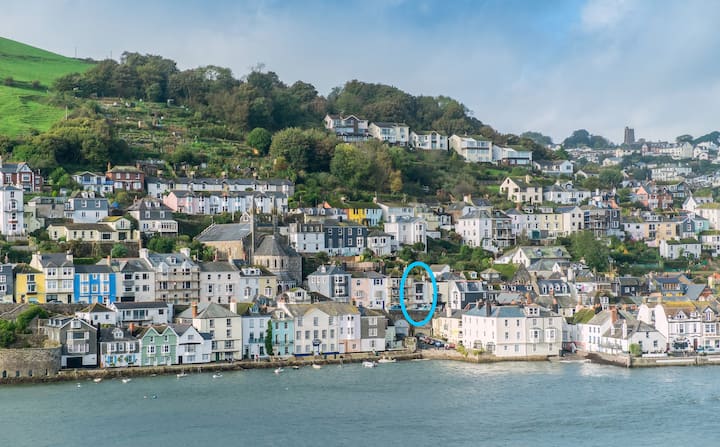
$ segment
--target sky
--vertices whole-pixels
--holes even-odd
[[[259,64],[277,73],[286,84],[300,79],[314,85],[322,95],[352,79],[393,85],[415,95],[445,95],[460,100],[479,119],[502,132],[540,131],[559,142],[580,127],[621,143],[625,126],[634,127],[636,138],[672,140],[686,132],[696,137],[720,128],[720,34],[717,30],[720,2],[709,0],[672,1],[668,0],[367,0],[360,2],[319,1],[229,0],[200,1],[180,0],[126,1],[82,0],[4,0],[0,20],[0,35],[69,56],[118,59],[123,51],[157,54],[176,60],[180,69],[212,64],[230,68],[239,79]]]

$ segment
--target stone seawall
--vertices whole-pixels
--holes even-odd
[[[40,382],[56,379],[61,363],[61,347],[54,348],[0,349],[0,383],[33,382]]]
[[[490,354],[474,355],[470,353],[466,356],[455,350],[448,350],[440,349],[436,350],[432,349],[421,350],[422,358],[426,359],[443,360],[448,360],[461,361],[471,363],[490,363],[514,361],[547,361],[549,357],[547,356],[533,356],[511,357],[500,357]]]
[[[8,379],[0,379],[0,383],[23,383],[88,380],[98,378],[104,379],[173,374],[184,372],[189,374],[193,373],[241,370],[298,366],[308,366],[312,364],[323,365],[334,365],[346,363],[358,363],[367,360],[378,360],[382,355],[399,361],[417,359],[422,358],[420,354],[406,351],[383,352],[376,355],[368,353],[356,353],[330,356],[302,357],[287,359],[280,359],[253,361],[244,361],[182,365],[94,369],[85,369],[61,370],[55,374],[41,377],[33,375],[33,377],[24,376]],[[58,352],[58,370],[59,368],[59,350]]]

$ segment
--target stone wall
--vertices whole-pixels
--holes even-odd
[[[53,348],[37,348],[15,349],[0,349],[0,383],[4,383],[16,381],[26,381],[35,379],[39,381],[56,376],[60,370],[61,360],[61,347]]]

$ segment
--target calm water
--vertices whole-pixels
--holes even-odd
[[[385,446],[544,445],[549,446],[660,445],[719,445],[720,371],[717,367],[658,368],[633,370],[583,363],[510,363],[478,365],[451,362],[425,361],[381,365],[373,370],[354,365],[288,370],[276,376],[271,369],[227,373],[218,380],[207,374],[195,374],[179,380],[173,376],[138,378],[127,384],[111,379],[98,384],[84,381],[79,389],[75,383],[23,386],[0,386],[0,445],[7,446],[221,446]]]

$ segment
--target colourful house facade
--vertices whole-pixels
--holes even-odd
[[[45,276],[43,272],[26,265],[21,265],[17,270],[15,280],[15,302],[20,303],[46,303],[45,282]]]
[[[141,333],[140,338],[141,366],[153,366],[177,364],[177,346],[178,338],[177,333],[169,326],[163,325],[161,326],[150,326]]]

